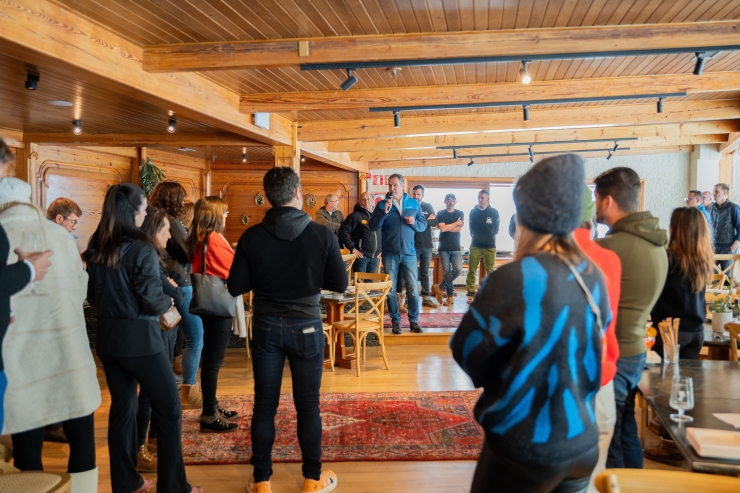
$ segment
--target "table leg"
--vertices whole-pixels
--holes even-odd
[[[335,366],[339,366],[343,368],[354,369],[356,364],[356,356],[355,352],[349,353],[344,343],[344,337],[339,336],[335,344]],[[344,307],[345,303],[325,303],[327,311],[327,323],[331,323],[344,320]],[[325,368],[329,368],[328,355],[328,347],[325,350],[325,358],[324,362]]]
[[[645,448],[646,432],[648,420],[648,416],[647,409],[648,408],[646,399],[642,395],[638,393],[636,398],[638,399],[641,412],[640,423],[640,438],[643,449]]]
[[[708,347],[708,360],[714,360],[729,361],[730,357],[729,348],[721,347]]]

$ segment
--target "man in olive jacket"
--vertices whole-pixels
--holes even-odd
[[[619,256],[622,265],[621,284],[621,295],[618,307],[616,330],[620,353],[614,384],[616,407],[616,424],[607,460],[607,467],[643,468],[642,446],[638,437],[634,411],[636,388],[641,377],[646,358],[646,347],[644,341],[646,319],[662,291],[667,276],[668,262],[665,246],[668,240],[666,231],[659,228],[658,219],[648,211],[638,212],[642,186],[635,170],[619,167],[604,172],[595,179],[596,189],[596,220],[610,228],[605,238],[597,240],[600,245],[615,252]]]

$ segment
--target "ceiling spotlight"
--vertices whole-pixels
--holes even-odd
[[[75,135],[79,135],[82,133],[81,122],[80,120],[73,120],[73,132]]]
[[[693,73],[698,76],[702,74],[707,57],[707,53],[703,52],[696,52],[695,56],[696,61],[695,68]]]
[[[663,98],[658,98],[657,105],[657,112],[658,114],[662,114],[663,112]]]
[[[348,78],[340,86],[343,91],[346,92],[358,82],[358,78],[353,73],[355,69],[347,68],[347,74]]]
[[[73,103],[68,101],[62,100],[51,100],[53,101],[48,101],[50,105],[61,107],[69,107],[73,106]]]
[[[27,79],[25,83],[25,89],[30,90],[37,90],[38,88],[38,83],[40,80],[40,76],[36,74],[27,73]]]
[[[615,141],[615,143],[613,149],[612,148],[611,152],[616,152],[619,146],[619,142]]]
[[[398,72],[402,70],[402,67],[391,67],[386,69],[386,71],[390,73],[393,80],[397,80],[397,78]]]
[[[468,164],[467,162],[467,166],[472,166],[474,164],[474,160],[472,157],[469,162]]]
[[[180,147],[179,146],[178,151],[185,152],[195,152],[195,149],[184,147]]]
[[[521,82],[526,85],[530,83],[532,79],[528,72],[528,64],[531,62],[527,60],[523,60],[522,63],[522,67],[519,71],[519,73],[521,77]]]
[[[523,110],[523,120],[525,121],[529,121],[530,119],[529,105],[527,104],[522,106]]]
[[[609,160],[610,160],[613,155],[613,151],[609,150],[611,151],[608,151],[608,155],[606,159]]]
[[[400,115],[400,111],[395,111],[393,112],[394,120],[394,126],[395,128],[399,128],[401,125]]]
[[[170,133],[174,133],[176,130],[177,122],[176,117],[172,116],[168,119],[168,123],[167,130]]]
[[[305,162],[305,157],[301,157],[301,162]]]
[[[246,154],[243,154],[242,157],[242,163],[246,163],[247,162],[247,158]]]

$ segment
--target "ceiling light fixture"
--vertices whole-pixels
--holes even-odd
[[[69,107],[73,106],[73,103],[68,101],[62,100],[51,100],[53,101],[49,101],[49,104],[60,107]]]
[[[179,150],[177,151],[186,152],[195,152],[195,150],[190,148],[183,147],[181,147],[177,149]]]
[[[27,79],[25,83],[25,89],[34,91],[38,89],[38,83],[40,80],[40,76],[36,74],[27,73]]]
[[[175,117],[171,116],[168,120],[168,122],[167,131],[170,133],[174,133],[176,130],[177,125],[177,121]]]
[[[519,71],[519,73],[521,77],[521,82],[526,85],[530,83],[532,79],[528,71],[528,64],[531,62],[528,60],[523,60],[522,62],[522,66]]]
[[[358,82],[358,77],[352,73],[357,69],[347,68],[347,79],[342,83],[340,87],[341,87],[342,91],[346,92]]]
[[[242,158],[242,163],[246,163],[247,161],[247,156],[246,151],[247,151],[246,147],[243,147],[242,153],[243,151]]]
[[[301,157],[301,162],[305,162],[305,157]]]
[[[474,164],[474,160],[472,157],[469,162],[468,164],[467,162],[467,166],[472,166]]]
[[[402,67],[390,67],[385,70],[390,73],[393,80],[397,80],[398,72],[402,70]]]
[[[490,144],[476,144],[452,146],[442,146],[436,147],[436,150],[445,150],[452,149],[455,157],[458,149],[496,147],[508,147],[531,146],[552,145],[576,143],[611,142],[615,143],[625,141],[635,141],[640,140],[636,137],[629,137],[627,138],[614,138],[592,139],[577,139],[571,140],[549,141],[523,142],[500,143]]]
[[[606,158],[608,160],[610,160],[613,155],[613,153],[610,149],[610,151],[608,151],[608,154]]]
[[[81,121],[77,119],[78,120],[73,120],[73,132],[75,135],[79,135],[82,133],[81,122]]]
[[[530,119],[530,113],[529,109],[530,105],[528,104],[526,104],[522,106],[523,112],[523,120],[525,121],[529,121]]]
[[[394,122],[394,126],[395,128],[399,128],[401,126],[400,119],[400,111],[395,111],[393,112]]]
[[[663,112],[663,99],[664,98],[660,97],[657,102],[657,112],[658,114],[662,114]]]

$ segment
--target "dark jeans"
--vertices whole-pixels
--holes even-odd
[[[158,454],[157,489],[158,493],[189,493],[191,488],[186,479],[182,453],[181,430],[182,408],[169,356],[162,351],[156,354],[138,357],[120,357],[98,354],[103,365],[111,397],[108,433],[108,441],[112,489],[113,493],[130,493],[143,486],[143,480],[136,470],[137,458],[137,436],[136,423],[137,401],[137,383],[149,397],[153,410],[153,419],[157,422],[158,436],[157,448]]]
[[[646,352],[638,355],[627,357],[619,357],[617,361],[617,372],[613,380],[614,384],[616,411],[616,418],[614,434],[610,445],[606,464],[607,468],[643,468],[643,450],[638,434],[634,410],[637,387],[642,375],[646,359]]]
[[[293,398],[297,414],[297,433],[303,461],[302,471],[305,478],[319,480],[321,471],[322,428],[319,405],[320,390],[323,368],[325,340],[320,320],[308,320],[288,319],[272,316],[256,316],[253,321],[252,357],[255,385],[254,411],[251,426],[251,435],[253,454],[250,461],[253,466],[255,482],[268,481],[273,473],[271,455],[275,437],[275,426],[274,419],[278,408],[284,365],[287,357],[291,371]]]
[[[377,268],[379,260],[378,258],[371,258],[366,256],[361,258],[356,258],[353,264],[352,272],[369,273],[376,273]]]
[[[573,493],[585,491],[588,485],[591,473],[597,463],[598,457],[598,445],[565,463],[557,464],[535,465],[518,463],[495,451],[485,442],[474,476],[470,493],[489,493],[494,491],[504,493],[510,492],[545,493]]]
[[[67,473],[78,473],[93,470],[96,466],[96,453],[94,433],[94,418],[93,414],[86,416],[61,422],[70,447]],[[22,471],[43,470],[42,453],[44,438],[44,427],[13,434],[12,438],[14,453],[14,466]]]
[[[421,294],[424,299],[430,297],[430,285],[429,270],[432,257],[432,248],[416,248],[416,255],[419,265],[418,270],[418,276],[421,286]],[[396,290],[397,294],[401,294],[403,291],[405,283],[402,277],[398,279]]]
[[[201,370],[201,386],[203,398],[202,414],[212,416],[216,414],[217,399],[216,395],[217,391],[218,376],[232,332],[232,324],[233,318],[203,316],[202,319],[204,331]]]
[[[152,429],[149,436],[157,437],[156,428],[156,423],[151,420],[152,416],[152,410],[150,400],[140,388],[138,400],[137,425],[137,442],[139,447],[146,444],[147,432],[151,421]],[[177,327],[168,331],[159,331],[165,347],[165,353],[169,358],[172,364],[174,347],[177,337]]]
[[[704,343],[704,332],[703,330],[696,332],[683,332],[679,331],[678,335],[679,353],[679,359],[698,360],[702,348]],[[663,341],[659,332],[656,337],[655,343],[652,349],[662,357],[663,357]]]

